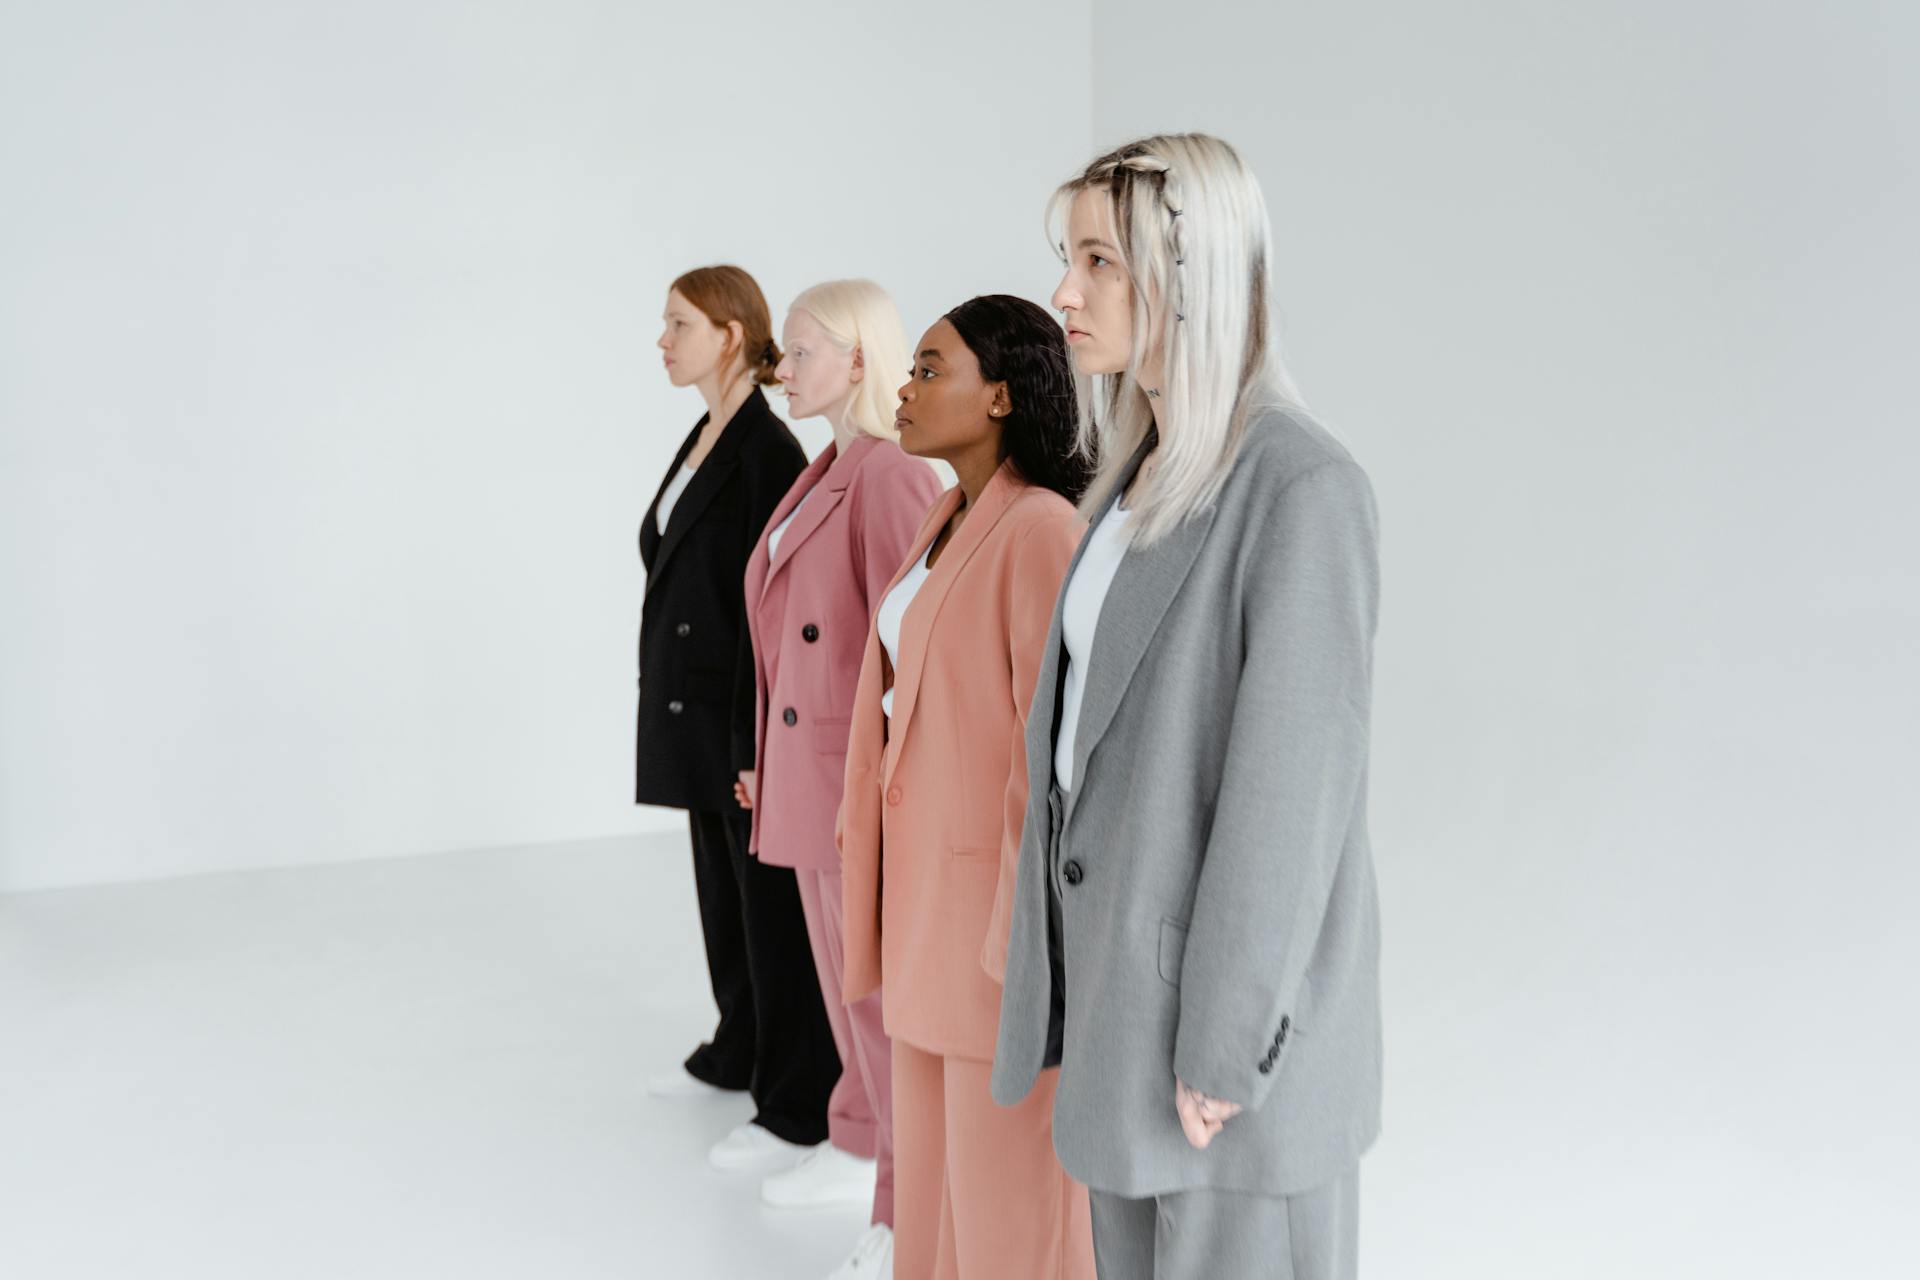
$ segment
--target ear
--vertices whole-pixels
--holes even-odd
[[[853,350],[849,378],[850,383],[857,384],[864,379],[864,361],[863,348],[857,343]]]
[[[992,389],[989,404],[989,416],[996,418],[1004,418],[1010,414],[1012,407],[1011,399],[1005,381],[991,384]]]
[[[744,328],[740,321],[730,319],[725,326],[727,336],[724,343],[724,352],[728,355],[740,353],[744,348]]]

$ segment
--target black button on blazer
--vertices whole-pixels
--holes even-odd
[[[671,509],[664,534],[657,528],[653,512],[709,420],[704,414],[678,450],[642,522],[638,545],[647,576],[639,639],[640,691],[636,739],[636,802],[712,812],[736,808],[733,787],[736,772],[753,768],[755,687],[743,589],[745,566],[774,509],[807,465],[803,449],[757,388],[729,421]]]

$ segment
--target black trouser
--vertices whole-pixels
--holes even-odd
[[[747,852],[751,815],[737,808],[729,812],[693,811],[689,813],[696,883],[712,987],[720,1019],[713,1036],[686,1060],[686,1070],[701,1080],[725,1089],[749,1089],[758,1110],[754,1121],[787,1141],[812,1145],[827,1138],[827,1103],[842,1069],[826,1016],[793,870],[764,864]]]

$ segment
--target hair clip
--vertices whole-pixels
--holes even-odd
[[[1180,313],[1176,313],[1175,318],[1177,322],[1184,321],[1184,315]]]
[[[1177,209],[1170,210],[1170,215],[1176,218],[1182,215],[1183,210]]]
[[[1184,265],[1184,258],[1175,258],[1175,266]]]

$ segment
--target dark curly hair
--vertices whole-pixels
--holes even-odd
[[[1004,420],[1003,451],[1028,482],[1051,490],[1078,504],[1092,477],[1092,460],[1077,450],[1077,398],[1070,358],[1062,328],[1046,310],[1023,298],[1009,295],[984,295],[969,299],[944,315],[975,356],[985,381],[1006,383],[1011,407]]]

